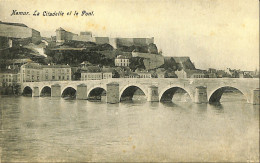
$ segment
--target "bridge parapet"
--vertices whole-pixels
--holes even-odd
[[[151,86],[157,87],[159,99],[160,100],[163,94],[168,90],[172,88],[181,88],[187,92],[190,96],[193,102],[197,100],[196,94],[201,93],[196,91],[196,88],[201,87],[206,87],[207,101],[209,101],[212,95],[217,91],[222,88],[231,87],[235,88],[241,91],[245,96],[248,102],[254,103],[253,100],[260,96],[253,92],[259,87],[259,79],[241,78],[194,78],[181,79],[175,78],[151,78],[147,79],[137,78],[112,78],[112,79],[81,81],[52,81],[34,82],[30,82],[22,83],[21,89],[23,90],[27,86],[33,90],[34,96],[40,95],[44,87],[54,88],[56,90],[52,90],[52,95],[60,96],[66,88],[71,87],[77,91],[77,95],[82,97],[78,98],[86,99],[92,89],[99,87],[105,90],[107,89],[107,84],[112,83],[118,83],[119,87],[119,99],[122,94],[128,87],[133,86],[140,88],[144,93],[148,97],[151,91]],[[80,85],[84,84],[87,88],[81,88]],[[53,86],[58,84],[60,87],[59,89]],[[81,93],[78,92],[80,87]],[[148,100],[152,100],[149,97]],[[37,93],[37,88],[38,90],[39,93]],[[255,102],[256,103],[260,102]]]

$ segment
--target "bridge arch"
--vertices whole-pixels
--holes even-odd
[[[73,90],[77,90],[77,87],[74,85],[66,85],[63,87],[64,86],[60,86],[64,89],[61,90],[61,95],[63,93],[65,89],[70,88],[68,87],[75,89]]]
[[[40,96],[51,96],[51,86],[47,85],[45,86],[43,86],[40,91]]]
[[[96,87],[92,87],[92,88],[88,90],[87,94],[87,98],[90,100],[101,100],[101,96],[106,94],[106,88],[102,86],[98,86]]]
[[[245,91],[239,88],[232,86],[221,86],[214,89],[214,90],[209,93],[208,98],[209,103],[221,102],[220,101],[220,100],[223,94],[227,91],[232,89],[233,90],[239,91],[244,97],[247,101],[248,102],[250,101],[250,97],[248,97],[248,93]]]
[[[61,93],[61,97],[65,97],[68,96],[72,97],[76,97],[76,89],[75,88],[71,86],[68,86],[64,88]]]
[[[131,84],[133,85],[128,85],[122,88],[119,94],[120,100],[120,101],[124,100],[121,98],[125,98],[127,97],[131,99],[132,99],[135,92],[139,89],[143,92],[146,98],[147,98],[147,93],[148,95],[146,88],[144,86],[137,84]]]
[[[172,101],[172,99],[175,93],[179,90],[186,92],[189,96],[192,101],[194,100],[194,98],[192,92],[188,89],[186,89],[181,86],[173,85],[175,86],[170,85],[172,86],[169,86],[163,89],[162,90],[159,94],[159,100],[162,101]]]
[[[26,86],[23,88],[22,95],[27,96],[32,96],[33,90],[30,86]]]

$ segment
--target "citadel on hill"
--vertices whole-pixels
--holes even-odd
[[[93,42],[97,44],[109,44],[115,48],[115,49],[119,46],[147,46],[150,44],[154,44],[154,38],[119,38],[101,37],[94,37],[92,36],[92,32],[88,31],[82,32],[81,31],[79,35],[71,32],[67,31],[60,27],[56,31],[56,40],[57,44],[61,44],[65,42],[72,41],[92,42]]]
[[[0,66],[0,87],[9,87],[18,86],[22,82],[27,82],[67,80],[98,80],[110,78],[211,78],[234,77],[258,77],[258,72],[235,70],[230,69],[222,70],[211,69],[207,70],[198,70],[187,56],[180,57],[172,56],[169,57],[163,56],[162,52],[158,50],[153,37],[149,38],[123,38],[97,37],[92,35],[92,32],[88,31],[81,32],[77,34],[67,31],[61,27],[56,30],[56,35],[49,38],[41,36],[39,31],[31,28],[24,24],[4,22],[0,22]]]

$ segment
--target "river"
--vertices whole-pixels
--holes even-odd
[[[61,98],[41,97],[22,97],[2,96],[0,99],[1,118],[0,147],[0,156],[2,162],[21,161],[27,161],[31,162],[42,161],[64,161],[68,162],[83,161],[115,161],[119,162],[126,161],[153,161],[160,162],[165,161],[169,162],[192,161],[200,162],[205,161],[226,161],[243,162],[250,161],[259,162],[259,105],[248,104],[241,94],[235,93],[226,93],[222,96],[221,103],[217,105],[203,104],[195,104],[188,100],[183,96],[174,95],[174,103],[153,103],[147,102],[141,98],[133,101],[116,104],[108,104],[103,101],[99,102],[92,102],[84,100],[65,100]]]

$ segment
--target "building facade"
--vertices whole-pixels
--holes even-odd
[[[89,66],[84,69],[82,69],[81,74],[81,79],[82,81],[89,80],[97,80],[108,79],[112,78],[113,74],[112,71],[113,70],[109,68],[105,68],[101,69],[100,67],[96,66]]]
[[[115,59],[115,66],[117,66],[122,67],[120,66],[124,67],[128,67],[130,63],[129,60],[130,59],[124,56],[120,55],[116,57],[118,58]]]
[[[136,74],[140,75],[139,76],[139,78],[152,78],[152,74],[148,72],[140,72]]]
[[[19,85],[20,83],[20,73],[13,73],[8,72],[4,73],[1,73],[0,76],[0,82],[1,80],[0,86],[4,87],[11,86]]]
[[[70,81],[71,79],[71,67],[67,65],[40,65],[37,63],[28,63],[21,66],[20,75],[21,73],[21,82],[31,82],[50,81]]]
[[[21,78],[21,82],[38,82],[42,81],[42,69],[41,65],[40,65],[37,63],[28,63],[23,65],[22,65],[20,70]]]
[[[101,80],[102,78],[102,73],[100,72],[81,72],[81,79],[82,81],[89,80]]]
[[[183,69],[179,71],[175,71],[175,73],[178,77],[179,78],[205,78],[205,75],[202,71],[198,70],[193,70]]]
[[[70,81],[71,79],[71,67],[67,65],[43,65],[42,68],[42,81]]]

